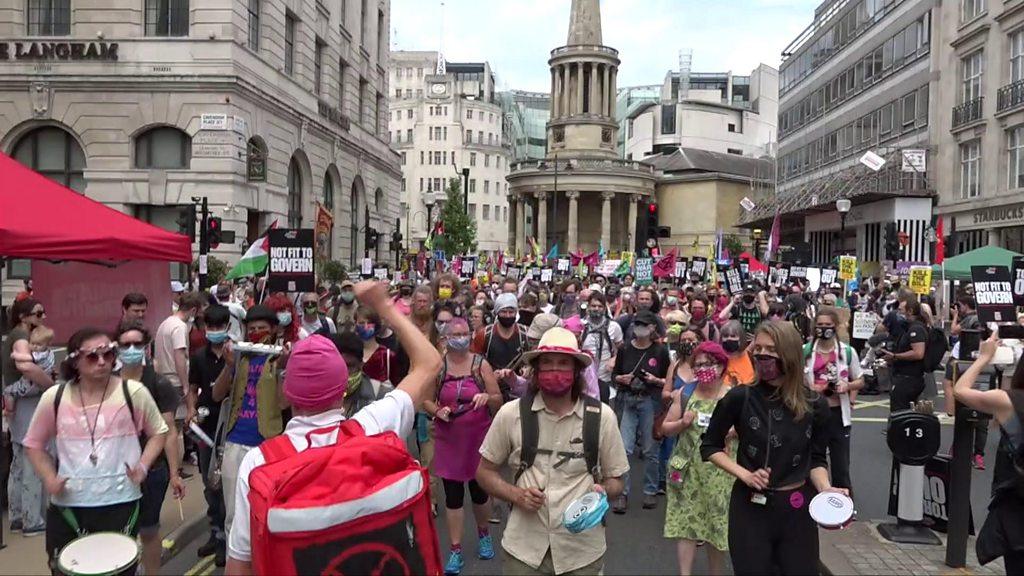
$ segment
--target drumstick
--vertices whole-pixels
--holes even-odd
[[[180,498],[175,498],[176,501],[179,509],[179,513],[180,519],[183,523],[184,521],[184,515],[183,511],[182,502]]]

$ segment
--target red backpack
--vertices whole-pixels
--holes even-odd
[[[359,422],[347,420],[339,425],[310,432],[306,439],[338,432],[337,443],[298,452],[285,434],[266,441],[259,447],[267,463],[254,469],[250,476],[251,537],[254,574],[296,575],[304,574],[354,575],[358,574],[441,575],[442,569],[438,537],[430,505],[428,472],[408,454],[404,443],[393,431],[367,437]]]

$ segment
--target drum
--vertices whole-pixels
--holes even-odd
[[[68,576],[109,576],[135,574],[140,555],[140,549],[135,539],[119,533],[103,532],[82,536],[72,541],[61,550],[57,559],[57,565],[60,572]]]
[[[590,529],[601,523],[609,507],[606,494],[591,492],[569,504],[563,515],[563,524],[570,533],[576,534]]]
[[[840,493],[830,492],[822,492],[815,496],[809,504],[809,513],[813,520],[821,527],[830,530],[843,529],[853,521],[855,510],[853,501],[848,497]]]

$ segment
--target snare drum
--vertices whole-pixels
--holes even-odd
[[[813,520],[821,527],[830,530],[837,530],[845,528],[853,521],[855,510],[853,501],[848,497],[840,493],[830,492],[822,492],[815,496],[809,504],[809,513]]]
[[[135,574],[140,555],[140,549],[135,539],[119,533],[109,532],[101,532],[80,537],[67,544],[60,552],[57,559],[57,565],[60,572],[68,576],[111,576]]]

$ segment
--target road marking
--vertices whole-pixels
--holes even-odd
[[[852,406],[854,410],[859,410],[864,408],[881,407],[889,407],[889,400],[882,400],[880,401],[862,402],[858,402]]]
[[[193,567],[186,571],[184,576],[198,576],[211,573],[211,569],[208,573],[207,570],[213,566],[214,556],[211,555],[203,558],[196,563]]]
[[[888,423],[889,419],[887,418],[863,417],[853,417],[850,422],[873,423]],[[952,426],[954,423],[953,419],[949,418],[940,418],[940,425],[947,426]]]

